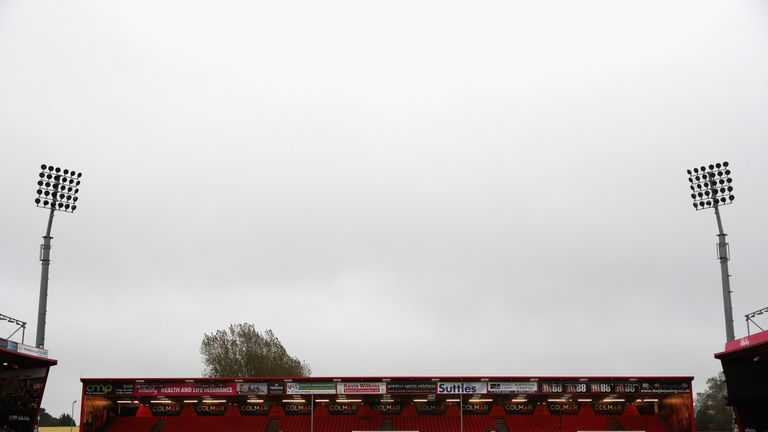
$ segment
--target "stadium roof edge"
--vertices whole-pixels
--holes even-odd
[[[336,379],[350,381],[379,380],[444,380],[449,381],[510,380],[563,380],[576,379],[609,380],[685,380],[694,381],[694,376],[656,376],[634,375],[600,375],[596,376],[588,375],[550,375],[500,376],[496,375],[448,376],[383,376],[319,376],[299,377],[293,376],[271,377],[262,376],[250,377],[154,377],[81,377],[81,382],[100,381],[183,381],[187,380],[200,381],[245,380],[274,381],[327,381]]]
[[[714,354],[714,357],[718,359],[732,355],[737,355],[768,346],[768,330],[762,332],[756,333],[742,337],[726,343],[723,351]]]
[[[40,357],[24,353],[17,351],[0,348],[0,358],[4,359],[7,358],[22,362],[26,365],[33,366],[53,366],[58,364],[58,361],[54,359],[45,357]]]

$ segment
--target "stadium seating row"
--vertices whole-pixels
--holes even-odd
[[[415,416],[373,416],[369,417],[349,416],[335,416],[315,417],[313,421],[309,416],[254,416],[190,417],[120,417],[108,427],[108,432],[148,432],[162,419],[162,432],[264,432],[270,420],[277,420],[277,430],[287,432],[307,432],[313,422],[314,432],[346,432],[358,430],[381,430],[385,419],[389,421],[394,430],[408,430],[424,432],[435,432],[458,431],[463,423],[464,432],[486,432],[497,428],[495,419],[501,419],[511,432],[575,432],[583,430],[597,431],[628,430],[654,432],[665,432],[669,431],[660,418],[653,416],[539,416],[510,415],[501,417],[477,415],[467,415],[462,418],[454,416],[419,415]]]

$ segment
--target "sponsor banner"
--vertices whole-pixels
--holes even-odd
[[[426,403],[415,403],[414,406],[415,409],[418,414],[433,415],[444,415],[447,407],[445,403],[439,402],[428,402]]]
[[[264,395],[268,393],[268,385],[265,383],[237,383],[237,394]]]
[[[275,382],[273,383],[269,383],[268,386],[268,391],[267,393],[272,395],[276,394],[280,395],[285,394],[286,389],[285,387],[285,383],[281,382]]]
[[[110,383],[90,383],[85,386],[84,391],[86,395],[105,395],[112,394],[113,389],[113,385]]]
[[[657,382],[655,383],[642,383],[640,387],[640,393],[689,393],[689,387],[688,383],[661,383]]]
[[[325,406],[331,415],[356,415],[358,410],[359,405],[354,403],[330,403]]]
[[[576,402],[548,402],[548,407],[550,414],[555,415],[574,415],[578,414],[579,408],[579,404]]]
[[[85,395],[109,395],[130,396],[134,395],[134,383],[121,383],[105,382],[103,383],[90,383],[85,385],[84,389]]]
[[[624,411],[625,407],[625,402],[593,402],[592,406],[595,413],[599,415],[622,415]]]
[[[486,415],[490,413],[491,409],[491,402],[484,402],[482,403],[464,403],[462,407],[462,412],[465,414],[481,414]]]
[[[174,383],[172,384],[137,384],[134,395],[139,396],[197,396],[201,395],[218,396],[237,395],[237,389],[234,383],[209,384],[205,383]]]
[[[134,383],[117,383],[113,385],[113,394],[121,396],[129,396],[134,394]]]
[[[21,353],[28,355],[39,357],[48,358],[48,350],[35,347],[23,344],[18,344],[17,348],[16,350]]]
[[[510,401],[504,403],[504,409],[506,414],[511,415],[531,415],[535,412],[536,405],[535,403],[526,401],[527,402],[514,402]]]
[[[0,423],[5,429],[5,426],[19,428],[15,430],[34,430],[33,429],[33,420],[34,416],[27,415],[22,413],[18,413],[13,411],[7,416],[7,420]],[[9,430],[13,430],[15,429],[6,429]]]
[[[283,408],[284,412],[288,415],[307,415],[311,414],[311,405],[304,403],[283,403]]]
[[[387,384],[387,392],[390,394],[435,394],[437,385],[433,382],[391,382]]]
[[[552,393],[556,394],[561,393],[590,393],[594,394],[605,393],[637,393],[639,388],[638,383],[624,382],[613,383],[603,382],[541,382],[541,393]]]
[[[538,386],[536,382],[492,382],[488,384],[488,393],[517,394],[530,394],[538,392]]]
[[[639,385],[636,383],[613,383],[613,393],[637,393],[639,390]]]
[[[352,383],[346,383],[338,382],[336,390],[338,394],[386,394],[386,385],[384,382]]]
[[[272,405],[268,401],[263,403],[251,403],[243,404],[239,405],[240,416],[249,416],[268,415],[270,411]]]
[[[0,338],[0,348],[1,348],[12,351],[17,351],[18,349],[18,343],[10,340]]]
[[[195,405],[195,411],[198,416],[223,416],[227,409],[227,404],[223,403],[200,403]]]
[[[169,403],[164,403],[162,404],[151,404],[150,409],[153,416],[179,416],[182,410],[181,404]]]
[[[289,382],[286,386],[286,394],[336,394],[336,383],[326,383],[304,382]]]
[[[590,382],[588,388],[588,392],[593,393],[637,393],[639,386],[635,383],[602,383]],[[567,388],[565,392],[570,392]]]
[[[540,387],[542,393],[588,393],[590,390],[590,385],[586,382],[564,382],[560,381],[558,382],[541,382]]]
[[[382,402],[380,403],[376,403],[371,406],[372,410],[380,412],[384,414],[400,414],[402,410],[402,404],[393,402],[394,403],[388,403]]]
[[[437,386],[437,394],[478,394],[487,393],[487,382],[440,382]]]

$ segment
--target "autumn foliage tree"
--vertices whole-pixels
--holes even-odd
[[[266,330],[262,333],[256,330],[253,324],[244,323],[240,324],[231,324],[227,330],[218,330],[210,334],[204,334],[200,349],[204,366],[203,374],[208,377],[285,376],[308,376],[312,371],[307,363],[289,354],[271,330]]]
[[[724,375],[721,371],[717,376],[712,377],[707,380],[707,389],[701,393],[697,393],[695,404],[695,418],[697,430],[706,431],[728,431],[732,430],[732,426],[733,418],[731,410],[726,404],[727,396],[727,389]]]

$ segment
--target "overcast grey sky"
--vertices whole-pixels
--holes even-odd
[[[0,1],[0,312],[29,321],[28,342],[34,343],[40,265],[37,253],[47,215],[32,203],[40,163],[49,163],[84,172],[78,212],[55,216],[46,348],[60,362],[52,371],[43,405],[58,416],[80,395],[79,377],[200,376],[199,345],[203,334],[245,320],[274,330],[290,352],[309,362],[315,375],[695,374],[698,391],[720,367],[711,355],[723,348],[724,331],[714,215],[691,208],[685,168],[728,159],[733,166],[736,203],[722,210],[731,248],[737,337],[745,333],[743,314],[768,305],[766,290],[768,119],[768,2],[756,0],[454,2],[438,1]]]

